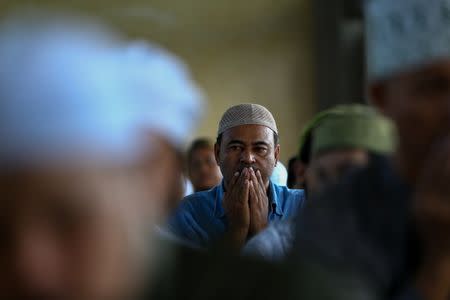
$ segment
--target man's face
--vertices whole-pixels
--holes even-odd
[[[222,175],[215,159],[214,152],[212,148],[207,147],[199,148],[192,152],[189,162],[189,177],[194,187],[195,191],[207,190],[219,184],[222,178]]]
[[[215,144],[215,152],[217,161],[224,177],[225,185],[229,183],[235,172],[241,172],[246,167],[252,167],[256,170],[260,170],[263,181],[268,185],[269,179],[278,160],[280,148],[279,145],[274,145],[274,132],[270,129],[264,126],[258,125],[242,125],[226,130],[222,136],[222,140],[220,145]]]
[[[372,99],[376,106],[396,123],[399,136],[399,148],[397,156],[408,179],[414,181],[428,155],[431,146],[450,132],[450,60],[443,60],[414,71],[405,73],[394,77],[381,83],[373,84],[370,91]]]
[[[80,166],[56,167],[26,169],[0,173],[0,299],[60,299],[65,300],[126,299],[126,295],[139,280],[140,268],[148,265],[147,256],[151,256],[151,234],[152,226],[161,214],[160,194],[153,193],[153,186],[149,181],[148,166],[126,166],[114,167]]]
[[[306,170],[306,181],[309,194],[310,193],[316,193],[322,190],[328,186],[337,182],[346,174],[350,171],[356,168],[360,168],[366,166],[368,163],[369,158],[367,150],[355,149],[341,149],[339,150],[332,150],[317,154],[318,155],[313,156]]]

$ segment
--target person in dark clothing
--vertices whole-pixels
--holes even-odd
[[[301,162],[297,156],[293,156],[288,162],[288,175],[287,184],[288,188],[294,189],[304,189],[305,178],[304,177],[305,169],[305,165]]]
[[[448,135],[450,128],[450,65],[449,36],[450,4],[447,0],[422,1],[400,0],[368,0],[365,5],[366,21],[369,95],[373,104],[382,112],[393,120],[398,129],[399,139],[398,148],[392,159],[374,157],[367,168],[353,174],[327,191],[309,199],[297,224],[296,259],[315,262],[339,275],[352,274],[364,280],[378,296],[386,298],[445,300],[450,296],[450,246],[448,240],[450,234],[449,167],[450,145]]]
[[[305,177],[305,186],[307,190],[308,197],[319,193],[340,180],[347,174],[368,165],[371,154],[391,155],[395,148],[395,131],[391,122],[377,112],[370,106],[358,104],[350,104],[348,105],[339,105],[319,113],[308,123],[302,134],[299,158],[306,168]],[[293,218],[282,222],[277,222],[270,226],[264,231],[250,240],[244,248],[243,253],[248,255],[257,256],[273,261],[283,260],[291,250],[295,234]]]

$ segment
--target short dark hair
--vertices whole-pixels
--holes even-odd
[[[212,149],[213,147],[212,141],[210,139],[206,138],[196,138],[191,144],[187,151],[187,159],[189,163],[191,159],[193,154],[193,153],[199,149]]]
[[[279,142],[279,138],[278,134],[273,131],[274,145],[276,146]],[[221,144],[223,133],[222,133],[218,135],[216,139],[216,144],[220,146]]]

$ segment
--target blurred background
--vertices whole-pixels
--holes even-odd
[[[2,16],[18,7],[35,6],[67,10],[99,17],[134,39],[148,39],[160,44],[179,56],[188,64],[195,78],[206,94],[208,104],[203,122],[193,137],[202,136],[215,138],[218,121],[225,110],[231,105],[244,102],[252,102],[264,105],[272,112],[278,124],[282,145],[281,160],[285,162],[298,151],[299,130],[317,111],[339,103],[363,102],[364,87],[362,19],[358,0],[249,0],[245,1],[229,0],[130,0],[126,1],[112,0],[44,0],[36,1],[2,0],[0,6]]]

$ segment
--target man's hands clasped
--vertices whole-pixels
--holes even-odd
[[[248,238],[257,234],[267,226],[268,221],[269,203],[266,186],[262,178],[260,171],[250,167],[243,169],[240,173],[236,172],[226,188],[226,191],[223,200],[223,205],[228,219],[229,227],[228,238],[232,244],[231,246],[239,250],[245,243]]]

